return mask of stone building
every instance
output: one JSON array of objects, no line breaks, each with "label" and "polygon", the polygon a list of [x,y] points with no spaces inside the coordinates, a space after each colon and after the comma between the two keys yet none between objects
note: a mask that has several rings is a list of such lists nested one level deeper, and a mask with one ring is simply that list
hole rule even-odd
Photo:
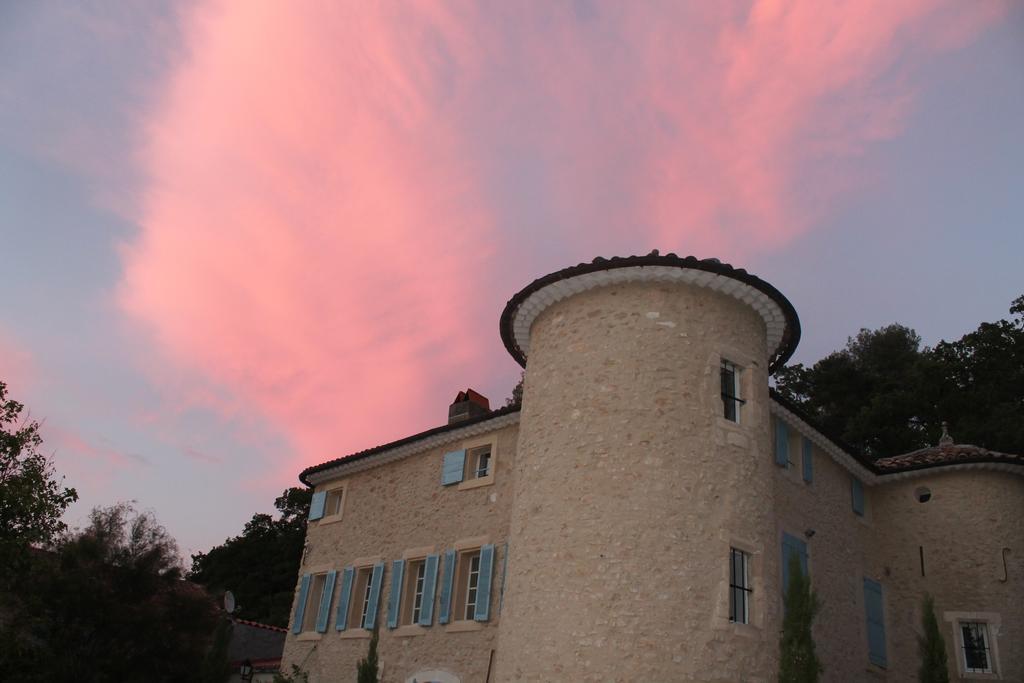
[{"label": "stone building", "polygon": [[813,631],[827,681],[915,681],[922,594],[933,594],[954,680],[1024,680],[1024,458],[952,443],[872,462],[825,433],[769,389],[769,375],[791,356],[801,335],[797,314],[786,298],[767,282],[718,261],[652,255],[596,260],[541,277],[510,299],[499,325],[505,346],[526,371],[521,405],[490,410],[486,399],[472,391],[460,393],[443,426],[306,469],[299,478],[316,491],[283,669],[299,664],[314,682],[354,679],[357,661],[366,654],[372,629],[378,628],[382,681],[772,681],[775,677],[788,558],[795,554],[823,603]]}]

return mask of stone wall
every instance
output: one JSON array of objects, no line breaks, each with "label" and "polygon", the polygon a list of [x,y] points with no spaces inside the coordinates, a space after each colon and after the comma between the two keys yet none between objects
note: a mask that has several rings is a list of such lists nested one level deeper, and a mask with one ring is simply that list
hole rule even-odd
[{"label": "stone wall", "polygon": [[[422,669],[453,672],[464,682],[485,680],[500,618],[498,609],[503,572],[518,427],[513,425],[491,433],[496,442],[494,484],[461,491],[457,485],[443,487],[440,482],[443,453],[462,447],[458,442],[327,483],[317,490],[344,483],[347,491],[340,522],[310,522],[302,574],[332,569],[339,570],[360,558],[380,557],[386,564],[378,614],[380,629],[379,649],[385,681],[403,681]],[[436,601],[434,626],[390,631],[385,624],[392,561],[410,549],[429,547],[441,553],[463,539],[477,539],[497,545],[492,587],[490,622],[439,626]],[[366,654],[370,632],[359,629],[336,632],[334,616],[340,588],[335,589],[327,633],[289,634],[286,642],[283,671],[295,663],[310,673],[310,683],[355,679],[356,662]],[[476,436],[470,441],[475,444],[488,439]]]},{"label": "stone wall", "polygon": [[[921,597],[926,591],[935,596],[937,617],[946,642],[952,680],[994,679],[981,674],[960,678],[961,644],[954,640],[955,613],[974,613],[979,620],[997,619],[1002,623],[997,633],[990,623],[989,633],[996,641],[999,680],[1024,682],[1024,479],[1014,473],[969,469],[957,471],[930,470],[877,487],[873,497],[877,519],[885,521],[869,551],[869,573],[884,577],[883,584],[889,588],[885,602],[887,623],[891,625],[889,643],[892,680],[914,680],[919,660],[915,635],[921,631]],[[914,491],[927,487],[932,497],[921,504]],[[923,577],[921,563],[922,550],[924,558]]]},{"label": "stone wall", "polygon": [[[579,294],[549,307],[533,324],[525,382],[510,540],[511,553],[495,680],[650,680],[768,680],[774,640],[774,611],[740,632],[728,620],[728,562],[731,538],[764,549],[774,536],[768,428],[767,357],[764,322],[752,309],[728,296],[690,285],[633,284],[610,286]],[[743,366],[748,401],[738,426],[722,419],[719,371],[722,356]]]}]

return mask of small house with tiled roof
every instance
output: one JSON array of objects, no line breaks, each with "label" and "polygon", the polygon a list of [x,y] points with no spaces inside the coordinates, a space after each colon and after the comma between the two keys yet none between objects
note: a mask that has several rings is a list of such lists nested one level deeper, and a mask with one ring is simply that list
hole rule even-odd
[{"label": "small house with tiled roof", "polygon": [[790,559],[807,575],[822,604],[813,630],[826,681],[916,681],[922,596],[932,594],[949,657],[951,679],[1024,681],[1024,458],[955,443],[946,435],[936,447],[873,461],[817,428],[812,419],[769,389],[769,377],[794,353],[801,331],[795,308],[773,285],[718,260],[654,254],[592,261],[539,278],[512,297],[500,318],[500,336],[513,358],[525,368],[522,404],[491,410],[487,399],[472,390],[458,393],[444,425],[306,469],[299,479],[314,490],[306,547],[284,654],[285,669],[298,664],[314,682],[351,679],[374,631],[379,633],[380,674],[383,681],[774,681]]}]

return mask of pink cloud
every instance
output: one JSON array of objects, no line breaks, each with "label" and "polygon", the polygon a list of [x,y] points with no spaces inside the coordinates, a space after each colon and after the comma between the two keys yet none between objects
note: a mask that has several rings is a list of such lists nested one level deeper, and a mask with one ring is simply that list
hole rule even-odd
[{"label": "pink cloud", "polygon": [[559,252],[586,256],[658,248],[733,258],[783,244],[811,228],[829,205],[864,180],[844,174],[844,163],[901,132],[913,105],[915,67],[930,54],[967,43],[1002,12],[1002,4],[911,0],[868,6],[854,2],[668,3],[495,4],[486,15],[473,3],[351,3],[293,6],[261,2],[199,4],[183,17],[188,50],[145,122],[147,176],[138,237],[124,247],[119,303],[152,337],[152,371],[191,401],[234,414],[253,410],[290,439],[298,457],[282,456],[281,473],[436,424],[443,416],[445,398],[466,383],[488,384],[513,377],[497,341],[496,321],[502,302],[542,264],[566,265]]}]

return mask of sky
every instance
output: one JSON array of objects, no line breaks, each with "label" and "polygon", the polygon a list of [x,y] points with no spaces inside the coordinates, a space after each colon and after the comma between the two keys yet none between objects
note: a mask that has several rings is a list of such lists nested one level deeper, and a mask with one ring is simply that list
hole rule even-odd
[{"label": "sky", "polygon": [[181,2],[0,3],[0,378],[41,424],[45,451],[82,498],[67,513],[69,524],[83,524],[90,508],[127,500],[154,511],[188,556],[238,533],[253,513],[267,511],[302,468],[442,424],[456,392],[471,386],[501,406],[520,375],[498,335],[498,318],[507,298],[538,276],[600,256],[666,252],[723,259],[767,279],[791,299],[801,318],[804,338],[792,362],[814,363],[861,329],[899,322],[917,329],[926,344],[959,337],[982,321],[1000,319],[1024,287],[1024,4],[991,0],[623,2],[302,2],[196,0]]}]

